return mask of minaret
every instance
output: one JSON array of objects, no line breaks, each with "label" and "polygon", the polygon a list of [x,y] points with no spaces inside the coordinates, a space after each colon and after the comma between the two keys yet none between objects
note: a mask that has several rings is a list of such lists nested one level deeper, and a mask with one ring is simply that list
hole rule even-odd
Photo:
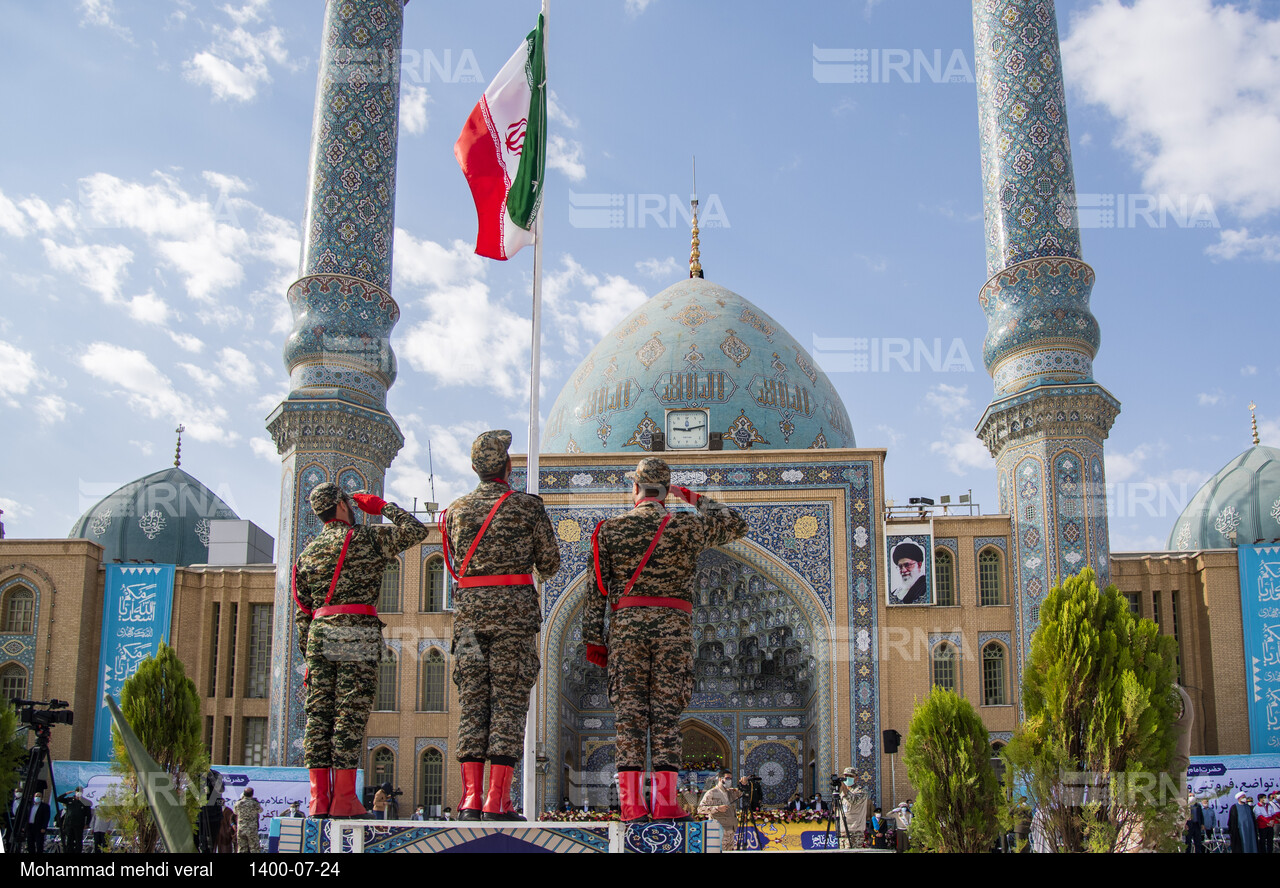
[{"label": "minaret", "polygon": [[309,189],[299,279],[287,290],[294,323],[283,352],[291,388],[287,399],[268,417],[267,426],[283,459],[273,640],[269,761],[274,765],[301,765],[303,664],[294,635],[290,566],[321,527],[307,500],[312,489],[323,481],[335,481],[345,489],[382,493],[385,472],[403,443],[403,435],[386,409],[386,393],[397,375],[389,337],[400,311],[390,294],[403,10],[402,0],[329,0],[326,4],[309,168]]},{"label": "minaret", "polygon": [[1043,597],[1059,580],[1092,566],[1104,584],[1110,575],[1103,444],[1120,409],[1119,401],[1093,380],[1092,363],[1100,344],[1100,327],[1088,308],[1095,272],[1082,261],[1056,16],[1053,0],[974,0],[973,7],[989,279],[978,296],[989,322],[983,360],[994,381],[995,395],[979,424],[977,433],[997,461],[1000,510],[1012,516],[1012,534],[1004,576],[1015,611],[1019,670],[1028,653]]}]

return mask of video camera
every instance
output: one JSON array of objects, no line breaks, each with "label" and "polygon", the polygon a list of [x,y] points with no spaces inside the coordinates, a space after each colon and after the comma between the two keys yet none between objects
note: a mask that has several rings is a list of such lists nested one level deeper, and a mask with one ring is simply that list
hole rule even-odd
[{"label": "video camera", "polygon": [[837,792],[843,783],[843,779],[838,774],[832,773],[829,779],[829,787],[832,793]]},{"label": "video camera", "polygon": [[[23,700],[15,698],[9,702],[19,711],[21,722],[36,728],[46,728],[55,724],[73,725],[74,713],[68,709],[70,702],[54,699],[47,701]],[[47,707],[42,709],[37,707]]]}]

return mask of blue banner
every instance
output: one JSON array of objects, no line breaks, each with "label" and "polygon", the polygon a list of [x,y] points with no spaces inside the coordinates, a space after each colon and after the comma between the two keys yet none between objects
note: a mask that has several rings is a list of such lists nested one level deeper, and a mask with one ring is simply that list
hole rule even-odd
[{"label": "blue banner", "polygon": [[1238,549],[1244,642],[1245,646],[1247,706],[1249,719],[1251,752],[1255,754],[1280,752],[1280,546],[1240,545]]},{"label": "blue banner", "polygon": [[102,631],[98,669],[98,691],[92,750],[93,760],[105,762],[112,758],[111,717],[102,700],[109,693],[119,701],[120,690],[125,680],[134,674],[142,660],[157,653],[160,643],[169,639],[175,569],[174,565],[135,565],[105,564],[105,581]]}]

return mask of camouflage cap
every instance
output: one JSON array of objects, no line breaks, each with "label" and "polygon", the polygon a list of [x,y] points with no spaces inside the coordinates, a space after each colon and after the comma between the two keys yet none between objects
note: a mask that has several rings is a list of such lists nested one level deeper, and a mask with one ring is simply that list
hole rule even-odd
[{"label": "camouflage cap", "polygon": [[670,482],[670,470],[666,462],[660,458],[648,457],[641,460],[638,464],[636,470],[625,474],[627,479],[641,485],[655,485],[669,488]]},{"label": "camouflage cap", "polygon": [[332,482],[323,482],[315,487],[310,494],[309,501],[314,512],[319,515],[337,506],[339,502],[347,499],[347,494],[336,484]]},{"label": "camouflage cap", "polygon": [[491,430],[484,432],[474,440],[471,450],[472,469],[482,476],[496,474],[501,472],[508,456],[508,450],[512,441],[512,433],[507,430]]}]

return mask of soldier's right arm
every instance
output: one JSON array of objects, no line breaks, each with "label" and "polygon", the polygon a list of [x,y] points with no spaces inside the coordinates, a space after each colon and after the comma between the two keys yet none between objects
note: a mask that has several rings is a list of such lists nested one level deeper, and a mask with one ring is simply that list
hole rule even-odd
[{"label": "soldier's right arm", "polygon": [[[596,579],[594,556],[590,569],[592,573],[584,589],[586,600],[583,610],[583,622],[582,631],[584,644],[597,645],[606,645],[604,625],[608,599],[601,592]],[[597,530],[599,537],[599,576],[603,578],[607,590],[611,574],[611,563],[608,550],[604,543],[604,528],[602,523]]]},{"label": "soldier's right arm", "polygon": [[295,566],[292,581],[297,599],[295,603],[294,622],[298,642],[301,653],[305,657],[306,653],[310,626],[312,619],[310,611],[313,607],[310,596],[309,578],[306,570],[300,564]]}]

